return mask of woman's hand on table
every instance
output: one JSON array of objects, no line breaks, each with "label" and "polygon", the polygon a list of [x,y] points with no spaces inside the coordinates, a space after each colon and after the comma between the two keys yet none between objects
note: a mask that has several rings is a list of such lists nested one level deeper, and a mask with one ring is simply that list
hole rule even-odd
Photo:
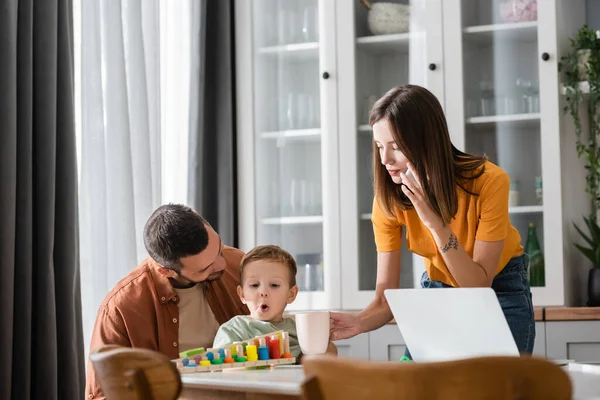
[{"label": "woman's hand on table", "polygon": [[334,341],[336,340],[347,339],[355,336],[361,333],[359,324],[361,323],[357,313],[344,313],[330,312],[330,340]]}]

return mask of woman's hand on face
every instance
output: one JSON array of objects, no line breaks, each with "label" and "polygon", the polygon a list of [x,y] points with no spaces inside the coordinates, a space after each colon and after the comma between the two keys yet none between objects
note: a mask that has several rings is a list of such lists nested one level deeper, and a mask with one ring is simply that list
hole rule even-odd
[{"label": "woman's hand on face", "polygon": [[359,323],[360,321],[357,313],[344,313],[330,312],[330,339],[332,341],[350,338],[359,334],[360,330]]},{"label": "woman's hand on face", "polygon": [[415,179],[414,180],[407,177],[405,173],[400,172],[403,184],[402,189],[405,195],[409,198],[421,220],[430,230],[441,228],[445,225],[443,221],[429,206],[420,183],[421,182],[420,178],[414,168],[411,162],[407,164],[408,169]]}]

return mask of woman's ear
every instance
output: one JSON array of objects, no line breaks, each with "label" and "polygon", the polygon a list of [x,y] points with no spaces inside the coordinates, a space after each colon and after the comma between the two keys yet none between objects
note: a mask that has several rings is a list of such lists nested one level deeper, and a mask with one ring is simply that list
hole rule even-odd
[{"label": "woman's ear", "polygon": [[289,291],[288,296],[287,304],[291,304],[295,299],[298,293],[298,289],[299,290],[297,285],[295,285],[291,287]]},{"label": "woman's ear", "polygon": [[237,293],[239,297],[243,304],[246,304],[246,302],[244,298],[243,291],[242,287],[239,284],[237,287]]}]

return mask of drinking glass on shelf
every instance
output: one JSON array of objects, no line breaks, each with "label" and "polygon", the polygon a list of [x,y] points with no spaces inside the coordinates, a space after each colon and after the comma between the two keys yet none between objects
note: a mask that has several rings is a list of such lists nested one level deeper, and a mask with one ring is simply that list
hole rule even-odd
[{"label": "drinking glass on shelf", "polygon": [[288,129],[288,118],[287,114],[288,104],[289,99],[288,98],[289,94],[283,91],[279,91],[277,99],[276,104],[278,110],[276,114],[277,120],[277,130],[284,130]]},{"label": "drinking glass on shelf", "polygon": [[480,112],[481,116],[491,116],[495,114],[495,99],[492,97],[482,97],[480,100]]},{"label": "drinking glass on shelf", "polygon": [[309,184],[306,180],[302,179],[292,179],[290,189],[290,204],[289,211],[290,215],[294,216],[307,215],[309,211],[310,203],[310,199]]},{"label": "drinking glass on shelf", "polygon": [[308,128],[310,124],[309,121],[309,96],[304,93],[298,93],[298,104],[297,127],[299,129],[304,129]]},{"label": "drinking glass on shelf", "polygon": [[516,82],[517,87],[521,97],[521,108],[523,113],[535,113],[539,112],[539,95],[538,90],[533,84],[531,80],[526,79],[519,77]]},{"label": "drinking glass on shelf", "polygon": [[487,75],[488,74],[483,74],[483,79],[479,82],[480,96],[480,116],[490,116],[496,113],[495,109],[494,88],[492,82]]},{"label": "drinking glass on shelf", "polygon": [[294,216],[298,215],[299,209],[298,199],[299,197],[298,192],[299,194],[299,183],[296,179],[292,179],[290,186],[289,209],[288,214],[292,216]]},{"label": "drinking glass on shelf", "polygon": [[301,215],[307,215],[309,212],[309,204],[310,206],[309,199],[310,201],[309,192],[309,186],[306,180],[302,179],[299,184],[300,185],[299,196],[300,196],[299,203],[299,211]]},{"label": "drinking glass on shelf", "polygon": [[323,277],[324,273],[323,268],[322,255],[317,253],[309,253],[307,254],[298,254],[296,257],[298,270],[296,280],[300,291],[322,291],[324,286]]},{"label": "drinking glass on shelf", "polygon": [[530,98],[531,98],[530,102],[531,106],[531,113],[537,113],[540,111],[539,96],[539,85],[537,82],[533,82],[530,89],[529,94]]},{"label": "drinking glass on shelf", "polygon": [[496,113],[499,115],[506,115],[515,113],[515,102],[513,97],[507,95],[503,95],[496,99]]},{"label": "drinking glass on shelf", "polygon": [[473,100],[468,98],[465,102],[465,116],[468,118],[477,116],[478,111],[477,108],[477,103]]},{"label": "drinking glass on shelf", "polygon": [[320,186],[318,182],[310,181],[308,185],[309,191],[309,213],[312,215],[321,215],[322,212],[321,207],[321,201]]},{"label": "drinking glass on shelf", "polygon": [[363,110],[363,114],[361,117],[361,123],[368,124],[371,110],[377,101],[379,97],[373,94],[372,95],[366,96],[363,101],[364,101]]},{"label": "drinking glass on shelf", "polygon": [[280,215],[281,210],[280,209],[280,200],[281,194],[279,191],[279,183],[275,180],[271,180],[270,185],[268,204],[268,216],[275,216]]},{"label": "drinking glass on shelf", "polygon": [[315,128],[319,126],[318,116],[318,112],[315,100],[315,96],[311,94],[307,94],[306,97],[307,116],[306,117],[306,128]]},{"label": "drinking glass on shelf", "polygon": [[278,12],[278,45],[285,45],[297,42],[297,26],[296,15],[291,9],[287,8],[281,8]]},{"label": "drinking glass on shelf", "polygon": [[320,107],[320,96],[315,96],[317,97],[313,97],[314,101],[314,104],[315,122],[314,126],[318,128],[322,127],[321,126]]},{"label": "drinking glass on shelf", "polygon": [[535,92],[533,93],[532,94],[532,113],[539,113],[540,111],[540,102],[539,93]]},{"label": "drinking glass on shelf", "polygon": [[297,128],[298,120],[298,95],[293,92],[289,92],[287,97],[286,120],[286,126],[285,128],[290,130]]},{"label": "drinking glass on shelf", "polygon": [[534,179],[536,198],[536,203],[539,205],[543,205],[543,190],[542,177],[537,175]]},{"label": "drinking glass on shelf", "polygon": [[306,7],[303,11],[303,19],[302,34],[302,38],[304,42],[313,42],[318,41],[318,13],[316,5]]},{"label": "drinking glass on shelf", "polygon": [[519,206],[520,198],[520,184],[518,180],[511,180],[510,182],[509,199],[509,207],[515,207]]}]

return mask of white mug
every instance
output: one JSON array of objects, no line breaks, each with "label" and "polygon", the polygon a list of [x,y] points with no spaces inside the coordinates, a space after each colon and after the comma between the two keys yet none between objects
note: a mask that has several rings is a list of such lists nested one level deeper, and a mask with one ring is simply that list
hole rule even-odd
[{"label": "white mug", "polygon": [[330,328],[330,316],[328,311],[322,312],[315,312],[296,314],[295,317],[297,334],[301,352],[306,355],[313,355],[326,353],[329,344]]}]

